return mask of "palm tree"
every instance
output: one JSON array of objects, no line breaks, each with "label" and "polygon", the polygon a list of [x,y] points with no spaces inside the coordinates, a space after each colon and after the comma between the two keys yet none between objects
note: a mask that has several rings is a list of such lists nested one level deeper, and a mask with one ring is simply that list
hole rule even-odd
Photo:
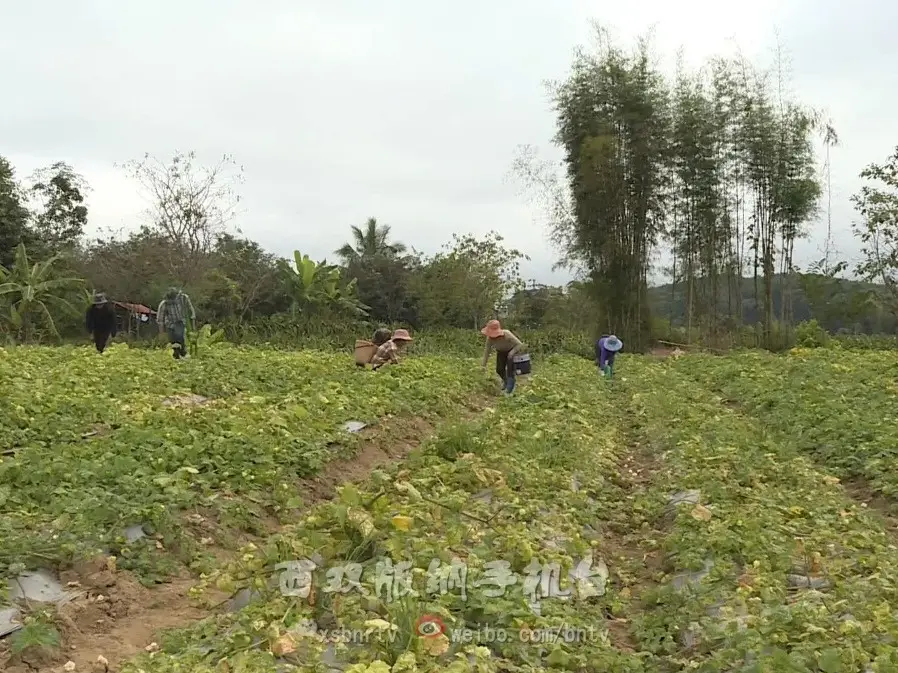
[{"label": "palm tree", "polygon": [[83,289],[84,281],[80,279],[58,276],[54,265],[59,260],[58,256],[31,265],[24,244],[19,244],[15,253],[15,260],[11,268],[0,266],[0,300],[8,312],[5,318],[13,329],[20,332],[25,342],[31,338],[35,318],[43,317],[52,334],[59,336],[50,308],[73,312],[77,310],[64,296],[76,290]]},{"label": "palm tree", "polygon": [[334,252],[341,258],[345,264],[365,258],[384,256],[390,257],[402,254],[406,250],[406,246],[400,242],[389,242],[390,225],[378,225],[376,218],[370,217],[367,221],[365,227],[361,228],[354,225],[351,228],[353,242],[345,244]]}]

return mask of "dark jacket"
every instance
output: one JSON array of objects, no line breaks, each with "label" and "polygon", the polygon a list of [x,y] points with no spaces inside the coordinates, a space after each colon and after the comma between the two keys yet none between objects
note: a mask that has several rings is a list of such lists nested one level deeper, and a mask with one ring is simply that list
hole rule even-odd
[{"label": "dark jacket", "polygon": [[111,302],[103,305],[93,305],[86,311],[86,327],[88,332],[108,334],[112,336],[116,336],[116,316]]}]

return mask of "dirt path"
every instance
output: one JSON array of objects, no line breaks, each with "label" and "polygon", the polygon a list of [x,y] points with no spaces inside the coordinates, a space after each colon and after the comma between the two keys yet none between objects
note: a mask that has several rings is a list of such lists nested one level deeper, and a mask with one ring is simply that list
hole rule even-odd
[{"label": "dirt path", "polygon": [[[624,508],[627,512],[627,518],[617,522],[609,528],[608,533],[602,540],[603,546],[615,560],[616,576],[621,596],[626,602],[625,607],[617,614],[609,614],[607,624],[611,641],[616,648],[626,652],[634,652],[640,649],[632,632],[633,617],[648,607],[642,602],[642,596],[656,585],[655,579],[661,568],[661,558],[657,551],[647,547],[644,540],[654,538],[652,521],[648,527],[630,517],[628,508]],[[645,494],[649,489],[655,474],[660,468],[658,458],[642,445],[632,441],[620,459],[617,483],[624,491],[626,503],[631,503]]]},{"label": "dirt path", "polygon": [[[61,673],[66,670],[114,673],[123,662],[144,650],[153,651],[162,631],[185,626],[224,609],[228,596],[221,594],[207,594],[200,602],[189,597],[196,580],[185,571],[170,582],[150,588],[143,587],[130,573],[118,570],[106,557],[100,557],[62,573],[60,580],[70,588],[81,592],[81,596],[58,609],[56,619],[58,629],[62,636],[62,648],[51,651],[31,652],[25,656],[11,654],[9,638],[0,642],[0,671],[7,673]],[[338,486],[346,482],[361,483],[377,468],[403,460],[412,450],[436,432],[436,424],[419,417],[389,417],[361,431],[359,447],[353,456],[329,461],[318,475],[298,481],[297,487],[307,508],[332,498]],[[461,417],[470,417],[481,411],[489,403],[484,397],[470,401]],[[233,549],[219,548],[210,550],[222,561],[233,555]],[[273,534],[280,527],[273,518],[264,520],[265,531]],[[202,527],[214,532],[214,522],[194,513],[194,522],[204,520]]]}]

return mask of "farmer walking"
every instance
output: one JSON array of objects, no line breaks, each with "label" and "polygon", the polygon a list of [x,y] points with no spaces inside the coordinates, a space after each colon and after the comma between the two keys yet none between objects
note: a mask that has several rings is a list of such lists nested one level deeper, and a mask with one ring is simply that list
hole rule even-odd
[{"label": "farmer walking", "polygon": [[510,331],[502,328],[500,321],[491,319],[480,332],[487,338],[481,367],[485,369],[492,350],[496,350],[496,373],[503,382],[505,394],[511,394],[515,386],[515,376],[514,357],[518,354],[523,352],[525,348],[524,344]]},{"label": "farmer walking", "polygon": [[97,292],[94,296],[93,302],[86,312],[86,327],[88,332],[92,334],[96,349],[99,353],[103,353],[110,337],[117,335],[116,318],[113,306],[107,299],[105,294]]},{"label": "farmer walking", "polygon": [[157,317],[160,333],[167,332],[169,343],[174,345],[173,355],[176,360],[186,356],[186,333],[188,316],[192,325],[196,319],[195,311],[189,296],[177,288],[169,288],[164,298],[159,305],[157,312]]},{"label": "farmer walking", "polygon": [[614,360],[616,353],[622,349],[623,345],[621,341],[614,335],[602,335],[595,344],[595,349],[596,363],[602,376],[612,377]]},{"label": "farmer walking", "polygon": [[399,353],[406,344],[414,341],[406,329],[398,329],[393,333],[391,338],[380,345],[371,360],[372,369],[376,370],[388,363],[399,364]]}]

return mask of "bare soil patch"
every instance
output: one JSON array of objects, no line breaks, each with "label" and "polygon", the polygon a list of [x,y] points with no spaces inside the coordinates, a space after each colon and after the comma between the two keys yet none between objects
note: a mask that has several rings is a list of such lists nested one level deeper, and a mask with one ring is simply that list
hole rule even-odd
[{"label": "bare soil patch", "polygon": [[373,427],[363,429],[360,433],[364,438],[358,452],[352,457],[333,460],[327,463],[322,471],[314,476],[300,480],[299,489],[305,499],[307,506],[332,498],[336,487],[347,482],[357,483],[367,478],[372,471],[388,463],[400,461],[426,437],[433,433],[434,427],[431,423],[419,417],[393,417]]},{"label": "bare soil patch", "polygon": [[27,652],[21,655],[0,655],[0,669],[9,673],[30,673],[34,671],[61,672],[68,661],[75,663],[75,671],[105,671],[103,660],[108,661],[110,671],[115,671],[118,663],[152,645],[159,631],[188,623],[207,614],[203,607],[190,599],[188,593],[195,580],[186,574],[150,589],[140,584],[130,573],[117,570],[113,561],[101,556],[61,573],[60,582],[84,592],[80,597],[57,608],[56,625],[62,637],[63,648],[52,652],[35,653]]}]

